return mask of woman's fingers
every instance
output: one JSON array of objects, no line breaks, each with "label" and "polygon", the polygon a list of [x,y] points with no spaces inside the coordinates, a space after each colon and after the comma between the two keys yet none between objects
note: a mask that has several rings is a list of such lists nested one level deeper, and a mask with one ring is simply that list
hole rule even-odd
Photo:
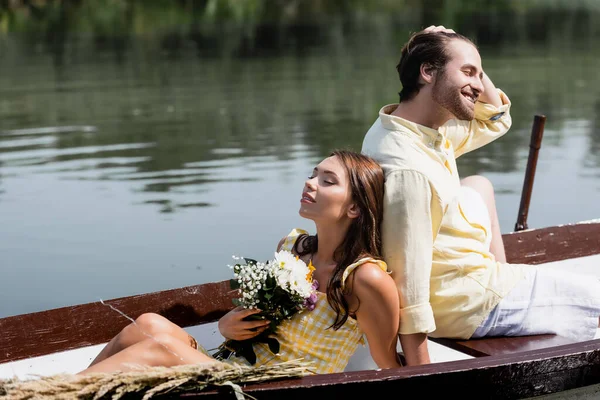
[{"label": "woman's fingers", "polygon": [[241,321],[242,320],[247,317],[261,312],[261,310],[257,309],[248,309],[238,306],[239,310],[236,308],[240,320],[240,325],[245,329],[250,329],[260,327],[264,325],[268,325],[271,321],[264,319],[251,320],[245,321]]},{"label": "woman's fingers", "polygon": [[241,306],[234,308],[234,311],[238,312],[241,319],[251,315],[256,314],[262,312],[260,311],[262,310],[253,308],[254,309],[245,308]]},{"label": "woman's fingers", "polygon": [[263,332],[269,327],[270,321],[266,319],[257,319],[245,320],[245,318],[261,312],[259,309],[249,309],[242,307],[237,307],[228,314],[231,318],[220,320],[220,330],[223,336],[236,340],[243,340],[252,338]]},{"label": "woman's fingers", "polygon": [[261,328],[265,328],[269,326],[270,322],[269,320],[255,320],[253,321],[245,321],[244,324],[245,329],[251,330],[255,330]]},{"label": "woman's fingers", "polygon": [[245,329],[237,331],[231,338],[237,340],[244,340],[252,338],[259,335],[260,334],[265,331],[268,327],[268,325],[264,325],[266,326],[262,326],[252,329]]},{"label": "woman's fingers", "polygon": [[241,340],[250,339],[256,336],[257,336],[263,332],[268,328],[268,325],[266,326],[259,327],[254,330],[247,330],[239,334],[239,336],[238,340]]}]

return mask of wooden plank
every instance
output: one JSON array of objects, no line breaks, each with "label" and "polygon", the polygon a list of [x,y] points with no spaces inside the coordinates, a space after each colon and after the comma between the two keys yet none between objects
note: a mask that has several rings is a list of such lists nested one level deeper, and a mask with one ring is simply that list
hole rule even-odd
[{"label": "wooden plank", "polygon": [[508,337],[504,337],[464,340],[457,340],[441,338],[434,338],[430,337],[429,339],[440,344],[475,357],[510,354],[518,352],[522,352],[541,349],[574,343],[574,341],[564,337],[553,335],[536,335],[534,336]]},{"label": "wooden plank", "polygon": [[[260,400],[282,399],[293,400],[345,398],[368,398],[385,393],[392,393],[394,397],[404,396],[408,393],[418,393],[419,397],[430,398],[446,396],[450,393],[460,393],[460,399],[522,399],[596,384],[600,383],[600,340],[593,341],[519,353],[393,369],[358,371],[333,374],[316,375],[299,378],[242,386],[244,392]],[[197,393],[181,394],[181,399],[210,398],[234,398],[229,388],[222,388],[217,390]]]},{"label": "wooden plank", "polygon": [[220,282],[127,297],[106,301],[104,305],[98,302],[34,313],[21,315],[0,319],[0,330],[2,337],[0,341],[0,363],[107,342],[130,322],[115,309],[134,319],[146,312],[155,312],[161,314],[180,326],[188,326],[215,321],[232,308],[233,292],[229,291],[229,281]]},{"label": "wooden plank", "polygon": [[513,263],[536,264],[592,255],[600,253],[600,222],[572,224],[504,234],[503,238],[508,262]]}]

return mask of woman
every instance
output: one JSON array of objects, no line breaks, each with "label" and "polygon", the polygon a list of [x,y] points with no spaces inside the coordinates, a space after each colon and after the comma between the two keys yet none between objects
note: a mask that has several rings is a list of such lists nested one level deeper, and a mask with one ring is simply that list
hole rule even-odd
[{"label": "woman", "polygon": [[[256,366],[300,358],[313,362],[313,369],[318,373],[342,372],[365,334],[372,358],[380,368],[401,367],[396,353],[399,300],[396,287],[381,257],[381,240],[380,227],[383,211],[384,174],[380,166],[369,157],[351,151],[335,151],[315,167],[305,184],[300,201],[300,215],[315,222],[316,234],[312,237],[304,231],[295,229],[280,241],[277,250],[287,249],[315,267],[313,278],[322,283],[316,307],[313,311],[300,313],[278,326],[277,337],[281,347],[277,356],[271,353],[265,343],[253,344],[257,359]],[[219,362],[202,349],[197,350],[196,341],[181,328],[157,314],[144,314],[114,337],[85,371],[80,373],[105,372],[131,369],[131,365],[166,366]],[[269,321],[244,321],[244,318],[259,311],[236,308],[221,318],[218,324],[221,334],[228,339],[241,340],[253,338],[266,329]],[[236,362],[246,362],[243,358]]]}]

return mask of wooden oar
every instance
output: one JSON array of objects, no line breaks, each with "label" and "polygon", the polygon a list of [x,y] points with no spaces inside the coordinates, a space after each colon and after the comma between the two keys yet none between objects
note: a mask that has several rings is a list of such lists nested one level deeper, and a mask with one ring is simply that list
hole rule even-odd
[{"label": "wooden oar", "polygon": [[543,115],[535,115],[532,130],[530,142],[530,148],[523,186],[517,221],[514,230],[517,231],[528,229],[527,220],[533,185],[539,150],[541,146],[542,139],[546,117]]}]

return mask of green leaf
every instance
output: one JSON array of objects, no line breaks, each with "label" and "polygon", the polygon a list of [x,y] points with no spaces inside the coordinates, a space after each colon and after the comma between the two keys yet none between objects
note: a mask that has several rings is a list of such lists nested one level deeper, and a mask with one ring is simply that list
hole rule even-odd
[{"label": "green leaf", "polygon": [[268,291],[274,291],[272,290],[276,288],[276,281],[274,277],[270,276],[265,280],[265,290]]},{"label": "green leaf", "polygon": [[230,279],[229,284],[230,282],[230,288],[234,290],[240,288],[240,285],[237,279]]},{"label": "green leaf", "polygon": [[234,356],[243,357],[253,366],[256,362],[256,355],[253,349],[252,343],[255,341],[251,339],[244,341],[238,341],[229,339],[222,343],[213,355],[214,358],[220,360],[226,360],[233,354]]},{"label": "green leaf", "polygon": [[246,263],[246,264],[251,265],[256,265],[257,263],[257,261],[253,259],[248,258],[244,258],[244,259]]},{"label": "green leaf", "polygon": [[248,345],[244,347],[242,351],[239,353],[253,366],[256,362],[256,355],[253,349],[252,343],[248,343]]},{"label": "green leaf", "polygon": [[263,319],[260,314],[262,313],[257,313],[259,314],[252,314],[245,317],[242,319],[245,321],[261,320]]},{"label": "green leaf", "polygon": [[273,338],[267,338],[266,341],[270,350],[273,354],[275,354],[279,353],[280,347],[280,345],[277,339]]}]

